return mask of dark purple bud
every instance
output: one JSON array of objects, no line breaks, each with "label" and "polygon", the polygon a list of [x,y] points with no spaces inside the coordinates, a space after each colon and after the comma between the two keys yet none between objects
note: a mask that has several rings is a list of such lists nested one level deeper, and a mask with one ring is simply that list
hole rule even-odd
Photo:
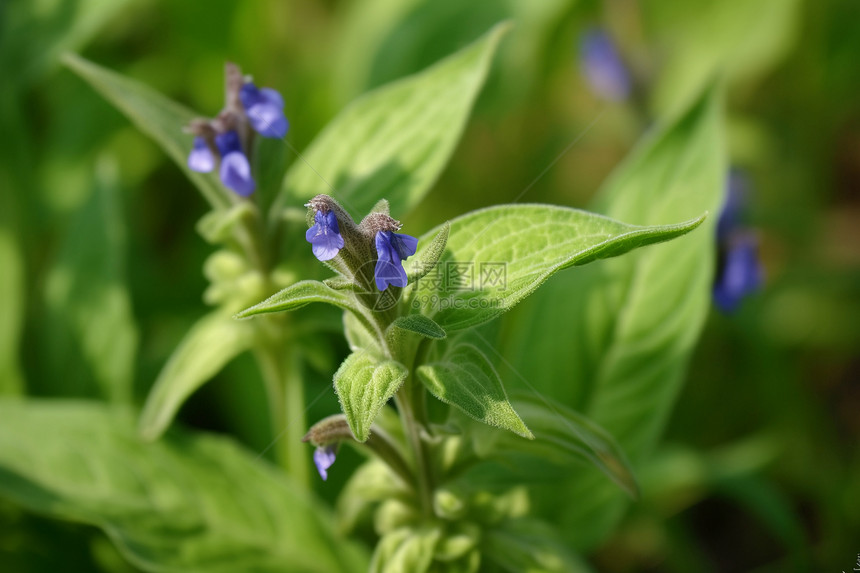
[{"label": "dark purple bud", "polygon": [[758,242],[755,236],[751,234],[737,234],[721,253],[717,275],[713,289],[713,296],[714,302],[720,310],[728,313],[734,311],[738,306],[742,299],[761,288],[763,271],[758,256]]}]

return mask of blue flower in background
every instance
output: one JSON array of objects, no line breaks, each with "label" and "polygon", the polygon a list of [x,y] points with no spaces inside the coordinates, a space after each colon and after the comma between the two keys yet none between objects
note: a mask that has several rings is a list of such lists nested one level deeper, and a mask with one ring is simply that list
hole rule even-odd
[{"label": "blue flower in background", "polygon": [[215,166],[215,157],[206,141],[203,137],[198,136],[194,138],[193,147],[188,158],[188,167],[193,171],[206,173],[212,171]]},{"label": "blue flower in background", "polygon": [[718,264],[713,290],[713,299],[716,306],[725,313],[733,312],[743,299],[761,288],[763,281],[763,271],[758,255],[758,241],[755,235],[741,225],[741,217],[745,207],[748,190],[748,182],[741,172],[733,169],[729,175],[727,184],[726,197],[717,226]]},{"label": "blue flower in background", "polygon": [[336,460],[336,444],[330,444],[330,445],[318,447],[314,452],[313,456],[314,462],[321,477],[324,481],[327,480],[328,470]]},{"label": "blue flower in background", "polygon": [[314,216],[315,224],[310,227],[306,233],[306,240],[312,244],[312,250],[317,259],[321,261],[327,261],[335,257],[338,253],[340,249],[344,247],[344,241],[339,231],[337,219],[333,211],[328,211],[326,214],[321,211],[316,211]]},{"label": "blue flower in background", "polygon": [[713,289],[713,299],[718,308],[725,312],[733,312],[745,297],[755,292],[762,286],[762,271],[758,256],[758,242],[752,234],[739,234],[734,236],[721,254],[719,268]]},{"label": "blue flower in background", "polygon": [[239,96],[249,121],[254,130],[266,137],[275,138],[282,138],[286,135],[288,128],[288,122],[283,111],[284,105],[283,98],[276,90],[269,88],[258,89],[252,82],[247,82],[240,89]]},{"label": "blue flower in background", "polygon": [[376,235],[375,242],[378,258],[374,271],[376,286],[382,292],[390,285],[402,287],[407,286],[407,276],[402,264],[403,260],[415,254],[417,247],[418,239],[408,235],[395,233],[391,231],[379,231]]},{"label": "blue flower in background", "polygon": [[580,45],[580,59],[584,75],[591,88],[598,96],[611,101],[621,101],[627,98],[631,89],[631,81],[630,76],[609,34],[601,30],[594,29],[586,32],[583,36]]},{"label": "blue flower in background", "polygon": [[221,156],[220,177],[225,186],[243,196],[249,196],[255,189],[255,183],[252,177],[250,164],[242,149],[239,137],[235,129],[215,135],[215,142]]}]

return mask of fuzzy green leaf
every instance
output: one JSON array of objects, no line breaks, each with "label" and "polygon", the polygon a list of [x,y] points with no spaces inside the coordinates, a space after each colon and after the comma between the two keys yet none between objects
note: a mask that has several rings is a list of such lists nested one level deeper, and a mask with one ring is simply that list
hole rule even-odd
[{"label": "fuzzy green leaf", "polygon": [[325,511],[282,473],[229,439],[172,432],[155,444],[140,441],[135,432],[133,415],[101,404],[76,401],[0,401],[0,415],[6,431],[0,433],[0,495],[30,510],[56,518],[94,525],[104,530],[124,556],[142,570],[165,573],[255,571],[260,573],[366,571],[362,555],[344,540],[336,538]]},{"label": "fuzzy green leaf", "polygon": [[422,315],[407,315],[396,319],[389,327],[386,333],[386,337],[397,336],[397,331],[404,331],[417,334],[425,338],[437,340],[441,340],[446,338],[446,332],[436,323],[431,319]]},{"label": "fuzzy green leaf", "polygon": [[506,429],[526,438],[534,437],[509,402],[501,381],[490,361],[478,348],[468,344],[458,346],[444,357],[442,361],[423,365],[418,368],[417,375],[432,394],[444,402],[456,407],[475,419],[486,424]]},{"label": "fuzzy green leaf", "polygon": [[407,212],[426,194],[445,166],[462,133],[476,97],[483,83],[499,41],[507,26],[499,24],[479,40],[422,72],[384,86],[361,97],[339,114],[316,139],[303,155],[304,160],[295,162],[285,178],[283,201],[305,200],[321,193],[331,194],[356,216],[366,213],[383,197],[389,201],[392,211],[401,215]]},{"label": "fuzzy green leaf", "polygon": [[436,267],[443,255],[446,247],[450,231],[450,226],[446,221],[441,227],[427,246],[414,256],[409,259],[407,265],[407,276],[409,284],[414,283],[424,277]]},{"label": "fuzzy green leaf", "polygon": [[382,408],[401,386],[408,374],[406,367],[395,361],[387,361],[377,362],[368,352],[358,351],[349,355],[334,375],[334,384],[342,409],[357,440],[363,442],[369,437],[371,426]]},{"label": "fuzzy green leaf", "polygon": [[346,310],[354,309],[357,303],[347,290],[336,290],[319,281],[305,280],[294,284],[284,289],[261,302],[236,314],[236,318],[248,318],[256,315],[277,312],[291,311],[315,302],[320,302],[330,304]]},{"label": "fuzzy green leaf", "polygon": [[169,426],[179,409],[189,396],[218,373],[227,364],[250,347],[253,339],[252,332],[249,324],[237,321],[220,309],[202,318],[190,329],[160,373],[148,397],[139,422],[140,435],[149,440],[157,439]]},{"label": "fuzzy green leaf", "polygon": [[[716,247],[714,242],[716,217],[711,217],[699,230],[682,240],[607,261],[558,278],[520,308],[509,325],[512,338],[501,350],[517,371],[526,372],[539,390],[580,411],[613,435],[636,469],[652,449],[668,417],[683,380],[685,369],[708,311]],[[703,211],[718,212],[723,195],[726,166],[722,129],[722,106],[718,88],[706,92],[685,112],[657,129],[614,174],[598,197],[597,210],[617,218],[645,225],[692,216]],[[622,515],[627,500],[597,471],[584,471],[570,476],[570,489],[576,493],[576,501],[559,508],[561,521],[575,546],[586,548],[600,542]],[[532,336],[537,328],[548,332],[557,327],[570,335],[547,340]]]},{"label": "fuzzy green leaf", "polygon": [[[441,263],[444,267],[441,289],[432,296],[424,294],[421,280],[412,286],[415,299],[421,305],[423,313],[430,316],[447,331],[469,328],[489,321],[503,313],[532,293],[548,278],[559,270],[605,258],[617,256],[646,245],[665,241],[686,234],[702,223],[704,215],[679,224],[645,227],[625,224],[603,216],[565,207],[532,204],[528,205],[503,205],[475,211],[451,221],[451,231]],[[430,238],[439,231],[434,230],[422,237],[418,244],[431,244]],[[459,272],[460,280],[455,282],[451,278],[454,271]],[[420,248],[417,257],[421,257],[424,251]]]},{"label": "fuzzy green leaf", "polygon": [[187,167],[187,159],[192,143],[192,137],[181,130],[196,114],[143,84],[104,68],[76,55],[66,54],[63,59],[65,64],[128,117],[137,128],[152,138],[185,173],[214,208],[226,208],[236,200],[221,184],[216,170],[210,173],[196,173]]}]

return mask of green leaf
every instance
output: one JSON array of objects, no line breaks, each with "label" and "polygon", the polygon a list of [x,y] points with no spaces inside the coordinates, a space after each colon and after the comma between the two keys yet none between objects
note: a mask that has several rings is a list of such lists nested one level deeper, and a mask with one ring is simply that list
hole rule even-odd
[{"label": "green leaf", "polygon": [[762,75],[788,54],[798,34],[801,2],[797,0],[703,0],[694,4],[660,1],[643,6],[650,37],[656,38],[667,56],[654,90],[654,103],[661,112],[673,111],[691,101],[717,76],[724,76],[731,82],[741,81]]},{"label": "green leaf", "polygon": [[[530,205],[504,205],[478,210],[451,221],[451,232],[443,259],[444,273],[441,288],[434,296],[420,294],[424,289],[420,280],[411,287],[423,313],[431,316],[447,331],[469,328],[489,321],[508,310],[533,292],[548,278],[559,270],[605,258],[617,256],[639,247],[668,240],[686,234],[701,224],[705,215],[674,225],[637,226],[625,224],[606,217],[571,208],[534,204]],[[435,230],[418,240],[428,245]],[[451,280],[453,271],[458,271],[461,281]]]},{"label": "green leaf", "polygon": [[[517,371],[528,373],[531,381],[542,391],[550,392],[560,401],[574,407],[614,436],[636,470],[655,444],[678,393],[688,361],[709,309],[715,251],[714,234],[715,217],[711,217],[699,231],[679,241],[605,262],[558,279],[546,292],[524,304],[510,325],[510,343],[501,350]],[[611,216],[645,225],[690,216],[705,211],[718,212],[722,198],[726,167],[719,91],[715,88],[704,94],[688,111],[656,130],[615,173],[599,196],[597,209]],[[622,513],[627,500],[596,471],[579,472],[571,477],[571,504],[554,505],[571,541],[581,548],[593,547],[609,532]],[[538,340],[533,332],[553,328],[553,324],[562,325],[569,336]]]},{"label": "green leaf", "polygon": [[25,307],[24,268],[22,257],[15,237],[10,226],[0,225],[0,270],[0,301],[3,301],[3,311],[0,315],[0,395],[20,394],[24,386],[18,357],[21,332]]},{"label": "green leaf", "polygon": [[445,222],[427,246],[409,260],[408,265],[407,274],[408,284],[412,284],[425,276],[436,267],[444,253],[450,231],[450,224]]},{"label": "green leaf", "polygon": [[386,335],[387,338],[398,336],[398,331],[403,331],[417,334],[425,338],[436,340],[441,340],[446,338],[446,332],[436,323],[431,319],[422,315],[409,315],[396,318],[387,330]]},{"label": "green leaf", "polygon": [[319,281],[305,280],[291,285],[265,300],[236,314],[236,319],[248,318],[256,315],[277,312],[291,311],[315,302],[320,302],[330,304],[346,310],[354,310],[358,302],[345,290],[336,290]]},{"label": "green leaf", "polygon": [[370,573],[423,573],[428,571],[433,561],[434,550],[440,539],[442,533],[439,527],[430,526],[417,530],[406,528],[397,529],[387,534],[379,541],[369,569]]},{"label": "green leaf", "polygon": [[222,310],[217,310],[199,320],[186,335],[160,373],[148,397],[139,422],[140,434],[147,440],[157,439],[170,425],[179,409],[189,396],[218,373],[227,364],[251,346],[253,335],[249,324],[237,321]]},{"label": "green leaf", "polygon": [[317,572],[366,570],[362,557],[344,540],[337,539],[324,509],[279,471],[228,439],[174,432],[156,443],[143,443],[136,437],[133,415],[100,404],[75,401],[8,401],[0,401],[0,414],[5,430],[0,436],[0,494],[27,509],[56,518],[99,526],[134,565],[148,571],[218,573],[252,571],[276,573],[298,571]]},{"label": "green leaf", "polygon": [[233,236],[234,231],[237,225],[243,221],[253,216],[253,206],[248,202],[241,202],[226,210],[214,210],[207,213],[198,221],[196,228],[199,234],[208,242],[212,244],[217,244],[224,243]]},{"label": "green leaf", "polygon": [[85,388],[95,381],[100,394],[114,401],[123,402],[131,399],[138,340],[138,332],[132,309],[132,302],[126,279],[126,228],[115,162],[103,156],[97,163],[94,189],[89,198],[74,216],[60,246],[55,263],[46,279],[45,296],[49,312],[47,325],[52,334],[47,344],[52,376],[63,379],[66,391],[80,382]]},{"label": "green leaf", "polygon": [[625,455],[612,436],[605,430],[584,416],[545,397],[519,395],[511,401],[515,408],[528,423],[535,436],[535,441],[507,440],[501,444],[502,448],[515,449],[567,466],[573,461],[585,460],[596,467],[632,497],[637,499],[639,490],[634,474]]},{"label": "green leaf", "polygon": [[591,573],[592,569],[585,562],[570,551],[555,529],[542,522],[529,519],[520,519],[506,522],[500,527],[487,532],[483,541],[483,551],[486,556],[499,565],[502,569],[511,573]]},{"label": "green leaf", "polygon": [[458,408],[473,418],[486,424],[506,429],[526,438],[534,437],[509,402],[501,381],[491,363],[479,349],[469,344],[457,345],[442,361],[423,365],[418,368],[417,375],[432,394],[444,402]]},{"label": "green leaf", "polygon": [[349,355],[334,375],[334,384],[342,409],[357,440],[363,442],[369,437],[371,426],[382,408],[401,386],[408,374],[406,367],[395,361],[385,361],[377,362],[368,352],[358,351]]},{"label": "green leaf", "polygon": [[485,79],[495,50],[507,26],[499,24],[479,40],[422,72],[395,82],[366,94],[351,104],[332,121],[304,153],[303,161],[295,162],[286,176],[284,185],[287,196],[282,196],[283,201],[306,200],[320,193],[331,194],[356,216],[365,213],[381,198],[387,198],[394,213],[405,214],[424,196],[442,171],[461,136],[475,99]]},{"label": "green leaf", "polygon": [[237,201],[221,184],[216,170],[207,174],[191,171],[187,166],[187,157],[192,145],[192,136],[183,133],[182,128],[196,116],[193,112],[172,101],[143,84],[106,69],[73,54],[66,54],[63,59],[65,64],[128,117],[136,127],[153,139],[181,169],[198,188],[213,208],[222,209]]}]

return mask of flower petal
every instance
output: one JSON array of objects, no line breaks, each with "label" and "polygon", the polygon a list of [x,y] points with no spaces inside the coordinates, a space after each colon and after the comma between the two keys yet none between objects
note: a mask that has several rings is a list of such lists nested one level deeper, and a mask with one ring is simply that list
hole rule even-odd
[{"label": "flower petal", "polygon": [[762,271],[758,256],[758,245],[754,237],[748,235],[739,237],[731,244],[726,252],[722,267],[719,271],[713,290],[714,303],[725,312],[731,312],[737,308],[742,299],[759,289],[762,282]]},{"label": "flower petal", "polygon": [[194,171],[206,173],[212,171],[215,166],[215,158],[211,150],[203,137],[194,137],[193,146],[188,158],[188,168]]},{"label": "flower petal", "polygon": [[581,44],[581,59],[583,72],[591,88],[598,96],[613,101],[621,101],[627,98],[631,89],[630,76],[610,36],[602,30],[591,30],[584,35]]},{"label": "flower petal", "polygon": [[321,477],[324,481],[327,480],[327,475],[328,469],[334,464],[336,457],[336,451],[334,447],[330,446],[318,447],[315,451],[313,455],[314,462]]},{"label": "flower petal", "polygon": [[255,183],[251,175],[251,169],[247,157],[240,151],[234,151],[223,156],[221,161],[220,176],[224,185],[242,196],[249,196],[255,189]]}]

